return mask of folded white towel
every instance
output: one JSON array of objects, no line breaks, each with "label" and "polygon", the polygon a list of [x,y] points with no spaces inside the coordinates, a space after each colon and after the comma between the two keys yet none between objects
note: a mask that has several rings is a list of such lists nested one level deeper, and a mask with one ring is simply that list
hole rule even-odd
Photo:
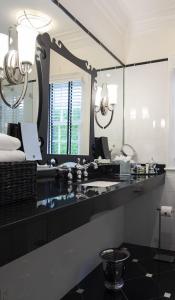
[{"label": "folded white towel", "polygon": [[25,153],[19,150],[12,150],[10,151],[0,150],[0,162],[21,162],[25,160]]},{"label": "folded white towel", "polygon": [[9,136],[5,134],[0,133],[0,150],[16,150],[20,148],[21,144],[20,140],[14,137]]}]

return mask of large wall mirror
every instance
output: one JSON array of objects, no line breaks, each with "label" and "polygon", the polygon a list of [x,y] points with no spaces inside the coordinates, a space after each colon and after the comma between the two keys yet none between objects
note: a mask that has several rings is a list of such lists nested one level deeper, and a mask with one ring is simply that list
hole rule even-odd
[{"label": "large wall mirror", "polygon": [[58,161],[65,161],[69,158],[73,160],[78,156],[83,156],[88,157],[92,155],[92,151],[94,131],[92,124],[93,122],[92,103],[95,92],[94,89],[95,79],[97,75],[97,71],[89,65],[87,61],[80,59],[72,54],[64,45],[61,41],[56,41],[56,39],[51,39],[48,34],[38,36],[38,43],[40,47],[39,64],[39,69],[41,69],[39,80],[41,102],[42,104],[40,108],[42,112],[39,124],[39,135],[42,143],[41,144],[43,160],[48,161],[54,158]]},{"label": "large wall mirror", "polygon": [[[35,3],[29,0],[17,0],[12,3],[11,0],[6,0],[3,6],[3,10],[0,14],[0,22],[1,32],[7,33],[8,27],[16,22],[15,18],[17,10],[26,9],[38,10],[52,17],[53,25],[49,33],[50,39],[49,54],[49,59],[44,59],[45,53],[41,53],[37,52],[37,59],[29,79],[28,89],[24,101],[20,107],[14,110],[10,110],[0,99],[0,132],[6,132],[8,122],[33,122],[38,124],[39,132],[39,136],[48,138],[41,141],[43,156],[43,162],[50,161],[52,156],[57,158],[58,163],[65,161],[75,161],[80,156],[90,158],[92,147],[93,137],[104,136],[108,137],[109,145],[110,149],[117,151],[121,148],[123,141],[123,67],[119,61],[107,51],[75,22],[62,8],[61,1],[55,1],[39,0]],[[94,120],[94,94],[93,99],[88,95],[92,95],[92,70],[97,69],[97,77],[96,75],[97,87],[105,83],[117,85],[117,102],[115,106],[113,121],[109,127],[105,129],[101,129]],[[19,92],[20,86],[11,86],[7,85],[4,89],[7,96],[13,101]],[[63,46],[58,54],[55,48],[50,46],[54,37],[57,45],[58,40]],[[38,83],[38,77],[48,83],[42,90]],[[105,124],[109,115],[105,116],[99,116],[100,122]],[[63,48],[68,50],[68,57],[64,56],[61,52]],[[42,64],[42,68],[38,59],[38,55],[41,56]],[[61,95],[58,108],[58,95]],[[89,73],[87,71],[90,65],[92,66]],[[37,46],[44,48],[45,44]],[[65,95],[69,96],[65,102]],[[9,14],[9,6],[11,9],[11,14]],[[83,63],[79,65],[76,61]],[[96,77],[94,72],[93,79]],[[88,61],[85,65],[84,61]],[[84,69],[80,66],[84,65]],[[46,76],[46,69],[48,73]]]}]

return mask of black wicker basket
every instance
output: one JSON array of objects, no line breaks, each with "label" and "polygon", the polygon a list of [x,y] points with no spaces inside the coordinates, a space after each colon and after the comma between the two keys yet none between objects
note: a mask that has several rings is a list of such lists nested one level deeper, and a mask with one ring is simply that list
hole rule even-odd
[{"label": "black wicker basket", "polygon": [[26,200],[30,200],[35,199],[36,195],[36,172],[37,166],[35,161],[25,161],[23,162],[0,162],[0,206],[20,201]]}]

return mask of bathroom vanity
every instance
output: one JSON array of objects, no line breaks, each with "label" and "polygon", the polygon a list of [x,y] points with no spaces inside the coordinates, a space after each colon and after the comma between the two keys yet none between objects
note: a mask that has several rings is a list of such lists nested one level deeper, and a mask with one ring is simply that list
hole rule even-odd
[{"label": "bathroom vanity", "polygon": [[[102,178],[90,179],[84,182],[72,182],[71,184],[61,180],[55,179],[44,179],[37,182],[37,197],[30,201],[8,205],[0,208],[0,266],[4,265],[36,249],[89,222],[93,219],[120,206],[124,206],[128,202],[154,189],[159,186],[164,184],[165,180],[165,174],[160,175],[140,176],[122,176]],[[101,182],[110,182],[110,186],[104,187],[102,183],[100,187],[93,186],[93,182],[97,180]],[[91,183],[89,187],[88,182]]]}]

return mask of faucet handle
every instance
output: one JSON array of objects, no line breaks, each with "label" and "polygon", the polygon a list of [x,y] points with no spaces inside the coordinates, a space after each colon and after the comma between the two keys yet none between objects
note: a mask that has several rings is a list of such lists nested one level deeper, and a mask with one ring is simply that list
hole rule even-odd
[{"label": "faucet handle", "polygon": [[85,157],[82,161],[83,165],[87,164],[86,163],[86,161]]},{"label": "faucet handle", "polygon": [[77,158],[77,164],[75,166],[77,170],[80,170],[82,168],[81,163],[80,165],[81,159],[79,158]]},{"label": "faucet handle", "polygon": [[72,181],[73,177],[71,168],[69,168],[68,171],[68,175],[67,176],[69,181]]},{"label": "faucet handle", "polygon": [[85,167],[84,170],[83,174],[85,179],[86,178],[88,177],[88,172],[87,171],[88,167]]},{"label": "faucet handle", "polygon": [[94,170],[98,169],[98,165],[96,161],[93,161],[92,163]]},{"label": "faucet handle", "polygon": [[53,157],[50,161],[50,167],[54,167],[56,165],[56,161]]},{"label": "faucet handle", "polygon": [[81,169],[77,169],[77,178],[79,181],[80,179],[81,181],[82,173]]}]

